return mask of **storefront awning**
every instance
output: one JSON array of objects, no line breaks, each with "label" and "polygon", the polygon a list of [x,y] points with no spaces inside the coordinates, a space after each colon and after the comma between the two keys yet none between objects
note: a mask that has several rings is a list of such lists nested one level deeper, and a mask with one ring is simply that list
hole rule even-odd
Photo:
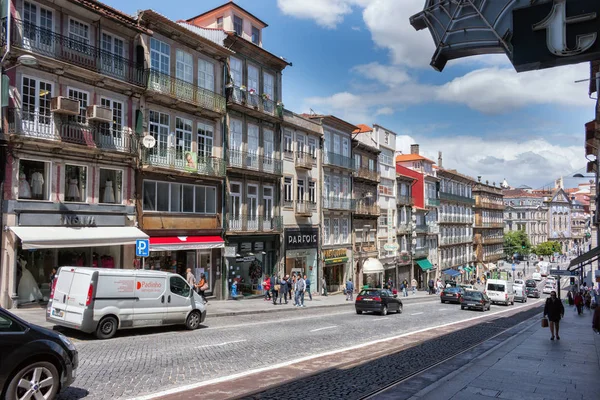
[{"label": "storefront awning", "polygon": [[134,227],[82,227],[78,228],[68,227],[9,227],[21,240],[23,249],[40,249],[74,247],[90,247],[120,245],[135,245],[137,239],[148,239],[148,235]]},{"label": "storefront awning", "polygon": [[219,236],[170,236],[168,237],[150,237],[150,251],[169,251],[186,250],[203,249],[224,248],[224,240]]},{"label": "storefront awning", "polygon": [[469,273],[473,271],[473,268],[468,266],[467,266],[463,268],[463,270]]},{"label": "storefront awning", "polygon": [[597,247],[573,259],[570,263],[568,269],[570,269],[575,266],[577,266],[580,264],[587,264],[591,262],[595,258],[600,256],[600,246]]},{"label": "storefront awning", "polygon": [[363,273],[366,274],[380,273],[384,273],[384,268],[381,262],[378,260],[374,258],[369,258],[364,262],[363,267]]},{"label": "storefront awning", "polygon": [[454,269],[446,269],[448,270],[444,270],[443,273],[452,277],[454,277],[462,274],[458,271]]},{"label": "storefront awning", "polygon": [[497,268],[496,264],[492,263],[487,263],[489,264],[484,264],[486,268],[487,269],[491,271],[492,270],[498,269]]},{"label": "storefront awning", "polygon": [[420,260],[416,260],[416,262],[423,271],[427,271],[434,268],[433,266],[428,259],[418,259]]}]

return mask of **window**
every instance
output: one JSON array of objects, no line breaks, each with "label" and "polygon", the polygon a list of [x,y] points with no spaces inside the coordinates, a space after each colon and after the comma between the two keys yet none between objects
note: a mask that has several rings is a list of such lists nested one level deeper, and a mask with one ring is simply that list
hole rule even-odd
[{"label": "window", "polygon": [[109,74],[113,74],[122,77],[125,75],[124,61],[125,57],[125,45],[123,40],[107,33],[103,32],[101,36],[101,48],[103,52],[101,54],[102,64],[102,69]]},{"label": "window", "polygon": [[235,119],[230,119],[230,149],[235,152],[241,152],[243,144],[242,137],[242,121]]},{"label": "window", "polygon": [[178,295],[184,297],[189,297],[191,292],[190,286],[181,277],[177,276],[170,276],[170,290],[173,294]]},{"label": "window", "polygon": [[371,159],[369,159],[369,170],[372,171],[376,171],[376,169],[375,160]]},{"label": "window", "polygon": [[329,244],[331,243],[330,236],[330,219],[328,218],[324,218],[323,221],[323,238],[324,244]]},{"label": "window", "polygon": [[274,156],[274,134],[272,130],[267,129],[263,129],[263,150],[265,158],[265,163],[271,163]]},{"label": "window", "polygon": [[349,234],[348,219],[344,218],[342,219],[341,220],[341,243],[347,243],[349,240]]},{"label": "window", "polygon": [[393,196],[393,193],[394,185],[393,181],[388,180],[384,180],[382,179],[379,185],[379,193],[383,195],[389,196]]},{"label": "window", "polygon": [[342,183],[341,188],[340,197],[344,199],[349,199],[351,195],[350,190],[350,180],[347,176],[342,178]]},{"label": "window", "polygon": [[156,145],[150,150],[154,154],[158,154],[159,156],[166,157],[166,153],[168,145],[168,139],[170,127],[170,116],[167,114],[151,110],[149,111],[149,134],[153,136],[156,140]]},{"label": "window", "polygon": [[122,171],[109,169],[100,168],[99,180],[100,178],[99,186],[100,190],[99,195],[99,203],[116,204],[122,204]]},{"label": "window", "polygon": [[240,87],[241,86],[243,82],[242,77],[242,61],[239,59],[232,57],[230,57],[230,67],[231,79],[233,80],[233,84],[236,86]]},{"label": "window", "polygon": [[187,213],[208,214],[212,215],[216,214],[216,188],[211,186],[189,185],[174,183],[160,182],[145,180],[143,183],[143,207],[144,211],[160,211],[176,213],[182,212]]},{"label": "window", "polygon": [[192,121],[184,118],[176,117],[175,132],[175,136],[176,144],[175,142],[176,153],[177,159],[182,160],[186,157],[187,159],[187,153],[191,152],[192,132]]},{"label": "window", "polygon": [[333,239],[334,244],[338,244],[340,243],[339,228],[339,219],[335,218],[333,220]]},{"label": "window", "polygon": [[354,156],[354,168],[359,169],[360,169],[361,165],[361,155],[355,153]]},{"label": "window", "polygon": [[297,133],[296,136],[297,147],[296,149],[299,154],[302,153],[304,153],[305,149],[305,136],[299,133]]},{"label": "window", "polygon": [[207,158],[212,157],[213,141],[213,134],[214,126],[210,124],[206,124],[198,121],[197,128],[197,152],[199,158]]},{"label": "window", "polygon": [[379,160],[381,164],[392,165],[394,165],[393,158],[393,151],[388,149],[381,149],[381,152],[379,156]]},{"label": "window", "polygon": [[308,148],[309,152],[313,159],[316,159],[317,157],[317,143],[316,138],[312,137],[309,137],[308,140]]},{"label": "window", "polygon": [[267,186],[263,187],[263,211],[265,220],[271,219],[273,216],[273,187],[271,186]]},{"label": "window", "polygon": [[223,17],[218,17],[216,21],[217,27],[217,29],[223,29]]},{"label": "window", "polygon": [[252,27],[252,38],[251,36],[252,43],[257,44],[255,45],[260,45],[260,30],[257,28],[253,26]]},{"label": "window", "polygon": [[49,200],[49,178],[50,164],[42,161],[24,160],[19,160],[19,175],[18,198],[20,199]]},{"label": "window", "polygon": [[308,201],[313,204],[316,204],[316,183],[314,180],[310,180],[309,182],[308,197]]},{"label": "window", "polygon": [[[78,21],[71,18],[69,20],[69,39],[71,39],[86,45],[90,44],[90,38],[89,27],[88,25]],[[86,48],[82,46],[82,50]]]},{"label": "window", "polygon": [[54,130],[52,124],[52,115],[50,107],[52,95],[52,83],[23,76],[22,79],[22,126],[25,133],[30,132],[33,134],[54,137]]},{"label": "window", "polygon": [[193,83],[193,63],[191,54],[183,51],[177,48],[176,53],[176,78],[189,83]]},{"label": "window", "polygon": [[269,100],[274,100],[275,96],[274,95],[274,81],[275,79],[273,75],[265,72],[264,74],[263,72],[263,94],[265,94]]},{"label": "window", "polygon": [[87,167],[74,165],[65,165],[65,185],[64,198],[65,202],[83,202],[87,201],[87,189],[86,185],[87,181]]},{"label": "window", "polygon": [[214,91],[215,79],[214,64],[202,59],[198,59],[198,86],[207,90]]},{"label": "window", "polygon": [[343,138],[342,143],[342,155],[345,157],[350,157],[349,149],[349,145],[350,143],[348,139],[349,138]]},{"label": "window", "polygon": [[293,202],[293,196],[292,181],[292,177],[285,177],[284,180],[284,201],[287,202]]},{"label": "window", "polygon": [[123,103],[106,98],[101,98],[101,105],[112,110],[112,122],[108,123],[104,123],[100,125],[100,131],[103,136],[101,139],[103,142],[106,141],[105,145],[114,145],[121,146],[125,145],[119,140],[122,138],[123,122]]},{"label": "window", "polygon": [[388,224],[388,220],[387,215],[383,215],[378,218],[378,224],[380,227],[384,227],[387,228]]},{"label": "window", "polygon": [[85,124],[87,123],[87,112],[88,100],[89,96],[87,92],[71,88],[68,88],[68,98],[79,101],[80,111],[78,116],[69,117],[69,119],[75,122]]},{"label": "window", "polygon": [[27,47],[31,45],[39,46],[40,45],[47,46],[52,48],[51,34],[53,31],[53,12],[50,10],[29,2],[25,1],[23,5],[23,20],[24,24],[23,29],[23,39],[24,43]]},{"label": "window", "polygon": [[304,202],[305,189],[304,180],[302,179],[297,179],[297,201],[301,203]]},{"label": "window", "polygon": [[384,140],[385,144],[389,144],[389,132],[385,132],[385,138]]},{"label": "window", "polygon": [[288,130],[284,130],[284,152],[290,154],[288,153],[293,153],[293,141],[292,132]]},{"label": "window", "polygon": [[20,332],[24,331],[24,328],[18,323],[7,316],[0,314],[0,333],[16,332]]},{"label": "window", "polygon": [[248,93],[251,94],[258,94],[259,86],[259,72],[258,68],[252,65],[248,65],[247,70],[247,81],[248,79],[247,85]]},{"label": "window", "polygon": [[239,17],[234,15],[234,29],[235,33],[239,36],[242,36],[243,28],[243,19]]}]

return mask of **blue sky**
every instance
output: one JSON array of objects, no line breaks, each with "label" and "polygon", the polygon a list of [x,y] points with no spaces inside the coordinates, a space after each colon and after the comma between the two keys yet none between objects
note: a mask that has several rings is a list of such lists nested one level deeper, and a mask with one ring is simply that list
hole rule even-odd
[{"label": "blue sky", "polygon": [[[434,46],[428,32],[415,32],[407,19],[422,8],[423,0],[237,0],[236,2],[269,24],[263,33],[263,44],[266,49],[291,61],[293,65],[284,71],[283,91],[286,108],[300,113],[312,109],[319,113],[332,113],[353,123],[380,124],[398,133],[398,150],[407,152],[410,143],[420,143],[422,154],[437,159],[437,152],[442,150],[445,168],[456,168],[464,173],[497,182],[505,178],[513,185],[527,184],[538,188],[560,176],[581,169],[585,164],[583,149],[584,123],[593,119],[594,101],[587,98],[587,84],[574,84],[575,80],[589,78],[589,67],[585,64],[517,74],[503,55],[483,56],[451,62],[441,74],[428,66]],[[131,0],[125,1],[106,0],[107,4],[134,15],[137,10],[151,8],[174,20],[188,18],[222,4],[225,0],[186,1]]]}]

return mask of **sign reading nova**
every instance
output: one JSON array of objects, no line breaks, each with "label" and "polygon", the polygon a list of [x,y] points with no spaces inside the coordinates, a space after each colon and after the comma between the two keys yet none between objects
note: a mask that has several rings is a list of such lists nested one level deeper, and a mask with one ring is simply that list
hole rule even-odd
[{"label": "sign reading nova", "polygon": [[285,242],[286,250],[299,249],[310,249],[318,247],[318,242],[319,228],[301,228],[299,229],[285,229]]}]

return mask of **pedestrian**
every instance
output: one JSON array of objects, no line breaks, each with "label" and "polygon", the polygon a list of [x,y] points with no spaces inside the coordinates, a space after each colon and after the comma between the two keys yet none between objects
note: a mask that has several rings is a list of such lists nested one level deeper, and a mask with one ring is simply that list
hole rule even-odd
[{"label": "pedestrian", "polygon": [[353,301],[353,294],[354,286],[350,277],[346,283],[346,301]]},{"label": "pedestrian", "polygon": [[270,278],[267,276],[263,282],[262,285],[265,292],[265,295],[264,300],[266,301],[270,301],[271,299],[270,293],[271,289]]},{"label": "pedestrian", "polygon": [[387,288],[388,290],[392,290],[393,286],[393,282],[391,278],[391,276],[388,280],[387,284]]},{"label": "pedestrian", "polygon": [[600,307],[596,307],[594,311],[592,323],[592,327],[595,333],[600,334]]},{"label": "pedestrian", "polygon": [[583,297],[581,292],[577,292],[574,299],[574,303],[577,310],[578,315],[581,315],[583,310],[583,304],[584,302]]},{"label": "pedestrian", "polygon": [[[294,271],[292,278],[288,277],[290,276],[288,275],[285,276],[287,283],[287,292],[289,296],[289,299],[291,302],[292,298],[293,283],[295,283],[296,278],[296,274]],[[287,305],[287,300],[286,303]]]},{"label": "pedestrian", "polygon": [[434,293],[434,284],[435,284],[433,279],[430,279],[428,283],[428,287],[429,291],[428,294],[430,295]]},{"label": "pedestrian", "polygon": [[190,285],[194,290],[196,287],[196,279],[193,273],[192,272],[191,268],[187,268],[186,273],[186,280],[189,286]]},{"label": "pedestrian", "polygon": [[52,270],[49,278],[51,279],[49,280],[51,287],[52,285],[52,284],[57,275],[57,271],[56,268],[52,268]]},{"label": "pedestrian", "polygon": [[287,296],[289,292],[289,283],[290,279],[289,279],[288,275],[284,275],[284,276],[280,281],[280,289],[279,300],[279,304],[282,304],[282,300],[284,300],[286,305],[287,303],[288,305],[288,300]]},{"label": "pedestrian", "polygon": [[544,309],[544,317],[548,317],[551,333],[551,341],[556,337],[557,340],[560,340],[559,331],[559,323],[561,318],[564,317],[564,307],[561,301],[557,297],[556,291],[552,291],[550,298],[546,299],[546,303]]},{"label": "pedestrian", "polygon": [[584,303],[586,308],[591,311],[591,296],[590,291],[589,291],[585,293],[584,298]]},{"label": "pedestrian", "polygon": [[205,292],[208,288],[208,284],[204,273],[202,273],[200,277],[200,281],[197,286],[198,286],[198,291],[199,295],[203,298],[204,304],[208,304],[208,302],[205,296]]},{"label": "pedestrian", "polygon": [[272,295],[273,305],[276,305],[277,298],[279,294],[280,290],[280,283],[278,278],[274,272],[270,279],[270,284],[272,292]]},{"label": "pedestrian", "polygon": [[570,290],[567,294],[567,297],[568,305],[572,307],[574,305],[574,301],[573,296],[571,291]]},{"label": "pedestrian", "polygon": [[302,276],[300,274],[297,278],[295,285],[295,306],[300,307],[305,307],[304,302],[304,293],[306,289],[306,285],[304,280]]},{"label": "pedestrian", "polygon": [[312,301],[311,285],[311,281],[310,280],[307,276],[308,275],[304,275],[304,279],[306,286],[306,291],[308,294],[310,301]]},{"label": "pedestrian", "polygon": [[[414,277],[411,281],[412,293],[414,295],[416,294],[416,290],[418,283],[416,279]],[[431,282],[433,282],[432,279]]]},{"label": "pedestrian", "polygon": [[438,278],[437,281],[437,287],[436,294],[440,294],[443,289],[443,285],[441,279]]},{"label": "pedestrian", "polygon": [[407,279],[404,279],[402,283],[403,298],[404,297],[408,297],[408,287],[409,283],[408,283]]},{"label": "pedestrian", "polygon": [[327,291],[327,284],[326,279],[324,276],[322,279],[322,284],[323,296],[328,296]]},{"label": "pedestrian", "polygon": [[481,282],[481,281],[480,277],[477,277],[477,284],[478,286]]},{"label": "pedestrian", "polygon": [[405,281],[403,280],[400,284],[400,290],[402,291],[403,295],[403,297],[406,297],[406,290]]}]

